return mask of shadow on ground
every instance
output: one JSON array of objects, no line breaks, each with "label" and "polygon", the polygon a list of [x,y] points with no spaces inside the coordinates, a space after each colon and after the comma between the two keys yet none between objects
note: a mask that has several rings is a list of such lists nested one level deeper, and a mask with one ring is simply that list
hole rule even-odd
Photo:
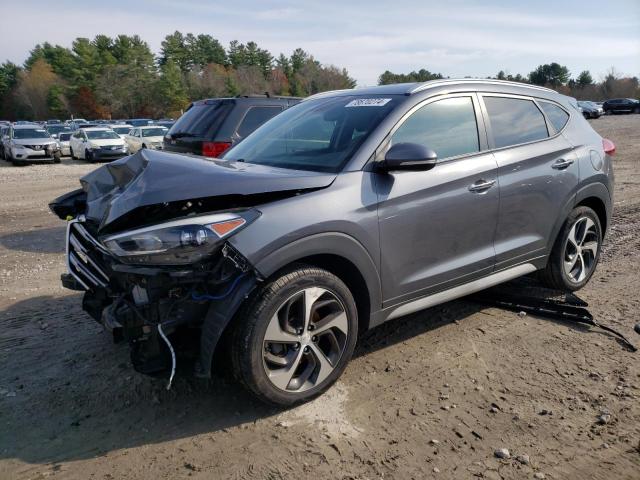
[{"label": "shadow on ground", "polygon": [[27,231],[16,232],[0,236],[0,243],[5,249],[34,253],[63,253],[65,249],[65,236],[66,226],[35,229]]}]

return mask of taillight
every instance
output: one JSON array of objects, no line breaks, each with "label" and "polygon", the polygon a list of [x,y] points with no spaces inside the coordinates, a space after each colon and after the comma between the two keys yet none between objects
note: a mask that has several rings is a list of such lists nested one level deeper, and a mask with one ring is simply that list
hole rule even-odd
[{"label": "taillight", "polygon": [[616,149],[615,145],[611,140],[604,138],[602,140],[603,147],[605,154],[609,155],[613,155],[615,153]]},{"label": "taillight", "polygon": [[220,155],[230,147],[231,147],[231,142],[202,142],[202,155],[208,157],[217,157]]}]

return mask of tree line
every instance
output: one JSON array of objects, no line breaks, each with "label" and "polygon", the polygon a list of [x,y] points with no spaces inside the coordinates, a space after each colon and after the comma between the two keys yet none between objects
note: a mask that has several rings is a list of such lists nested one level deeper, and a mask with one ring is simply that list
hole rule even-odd
[{"label": "tree line", "polygon": [[[568,68],[555,62],[540,65],[527,75],[518,74],[514,75],[508,74],[501,70],[494,76],[488,78],[520,82],[549,87],[561,93],[574,97],[579,100],[592,100],[597,101],[612,98],[640,98],[639,78],[622,76],[612,67],[599,82],[595,81],[588,70],[582,71],[573,79]],[[408,82],[421,82],[446,78],[443,74],[431,72],[424,69],[406,74],[399,74],[387,71],[380,75],[378,81],[379,85]]]},{"label": "tree line", "polygon": [[22,66],[7,61],[0,66],[0,119],[35,119],[79,117],[90,118],[177,117],[194,99],[262,93],[277,95],[305,96],[326,90],[355,87],[355,82],[344,68],[321,64],[309,53],[299,48],[288,55],[280,54],[277,58],[254,42],[242,43],[233,40],[226,49],[217,39],[205,34],[195,35],[177,31],[165,37],[159,56],[155,56],[147,43],[138,36],[119,35],[114,38],[99,34],[93,39],[77,38],[69,48],[45,43],[36,45]]},{"label": "tree line", "polygon": [[[146,42],[138,36],[119,35],[114,38],[99,34],[93,39],[77,38],[69,48],[45,42],[34,47],[22,66],[7,61],[0,65],[0,119],[37,119],[79,117],[89,118],[176,117],[195,99],[262,93],[277,95],[305,96],[327,90],[355,87],[356,83],[346,69],[320,63],[309,53],[297,47],[290,55],[280,54],[277,58],[254,42],[243,43],[233,41],[226,47],[210,35],[176,32],[164,37],[159,55],[154,55]],[[602,100],[615,97],[640,98],[638,77],[622,77],[612,67],[598,83],[587,69],[573,78],[567,67],[554,62],[538,66],[527,75],[513,75],[501,70],[493,78],[547,86],[578,99]],[[425,81],[445,78],[444,74],[422,69],[408,73],[394,73],[387,70],[379,76],[378,84]]]}]

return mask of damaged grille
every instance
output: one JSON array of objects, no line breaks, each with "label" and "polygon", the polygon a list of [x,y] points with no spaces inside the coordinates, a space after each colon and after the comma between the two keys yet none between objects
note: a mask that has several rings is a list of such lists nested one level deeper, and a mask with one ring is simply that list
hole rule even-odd
[{"label": "damaged grille", "polygon": [[103,248],[88,232],[77,219],[68,223],[67,236],[67,265],[69,272],[85,289],[90,290],[97,288],[103,288],[107,286],[109,278],[100,265],[99,253]]}]

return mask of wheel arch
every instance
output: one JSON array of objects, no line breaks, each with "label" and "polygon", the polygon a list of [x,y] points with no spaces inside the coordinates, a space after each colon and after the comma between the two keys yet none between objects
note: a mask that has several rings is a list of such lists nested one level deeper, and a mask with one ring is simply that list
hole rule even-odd
[{"label": "wheel arch", "polygon": [[595,211],[601,223],[603,238],[604,238],[609,227],[612,211],[612,202],[609,190],[604,184],[597,182],[585,186],[576,193],[575,203],[575,207],[584,206],[588,207]]},{"label": "wheel arch", "polygon": [[382,302],[381,297],[381,284],[377,266],[363,245],[350,235],[338,232],[328,232],[305,237],[290,243],[278,249],[266,256],[256,263],[255,268],[261,275],[267,278],[292,264],[301,263],[328,270],[342,280],[350,290],[354,296],[358,310],[359,322],[359,331],[363,332],[369,328],[371,315],[380,308]]}]

